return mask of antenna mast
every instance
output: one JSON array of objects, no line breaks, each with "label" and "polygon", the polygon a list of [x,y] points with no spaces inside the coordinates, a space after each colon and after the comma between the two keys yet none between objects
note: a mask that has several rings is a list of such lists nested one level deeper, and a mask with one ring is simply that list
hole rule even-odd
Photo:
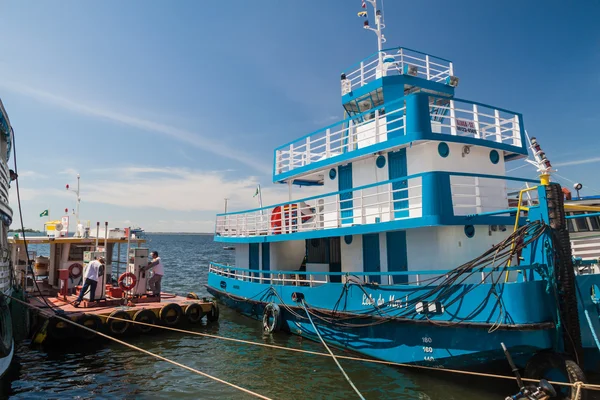
[{"label": "antenna mast", "polygon": [[77,174],[77,189],[75,190],[70,188],[68,184],[66,185],[66,189],[75,193],[77,197],[76,210],[75,215],[77,222],[78,226],[79,224],[79,208],[81,199],[80,196],[80,176],[81,175]]},{"label": "antenna mast", "polygon": [[[382,11],[377,8],[377,0],[362,0],[362,8],[367,9],[366,2],[372,5],[373,13],[375,17],[375,24],[376,28],[369,27],[368,15],[367,11],[362,11],[358,13],[358,17],[365,17],[366,19],[364,22],[364,28],[373,32],[377,35],[378,53],[378,67],[380,71],[382,71],[383,59],[383,53],[382,55],[383,45],[386,41],[386,39],[382,32],[386,25],[383,22],[383,18]],[[381,0],[382,4],[383,6],[383,0]]]},{"label": "antenna mast", "polygon": [[530,148],[533,154],[535,162],[528,159],[524,160],[535,166],[540,174],[540,181],[542,185],[548,185],[550,182],[550,176],[551,172],[553,172],[551,163],[550,162],[541,148],[535,137],[529,138],[526,132],[527,137],[530,142]]}]

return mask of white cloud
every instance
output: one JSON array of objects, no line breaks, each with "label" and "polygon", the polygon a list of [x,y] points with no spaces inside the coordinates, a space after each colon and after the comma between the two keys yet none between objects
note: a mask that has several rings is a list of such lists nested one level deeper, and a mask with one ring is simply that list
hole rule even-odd
[{"label": "white cloud", "polygon": [[582,159],[564,162],[554,164],[554,166],[559,167],[578,165],[596,163],[600,162],[600,157],[594,157],[592,158]]},{"label": "white cloud", "polygon": [[121,113],[95,106],[87,105],[83,102],[62,97],[24,85],[4,82],[0,82],[0,85],[9,90],[70,111],[119,123],[152,132],[159,133],[201,149],[208,151],[223,157],[236,160],[262,173],[268,174],[272,172],[270,166],[253,158],[249,157],[247,153],[238,151],[222,143],[186,130],[158,122]]}]

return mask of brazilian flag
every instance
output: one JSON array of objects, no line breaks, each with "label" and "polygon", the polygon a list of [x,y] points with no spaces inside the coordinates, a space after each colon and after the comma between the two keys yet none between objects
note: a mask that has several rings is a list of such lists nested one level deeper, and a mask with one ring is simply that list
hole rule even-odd
[{"label": "brazilian flag", "polygon": [[44,210],[41,214],[40,212],[40,217],[48,216],[49,214],[49,210]]}]

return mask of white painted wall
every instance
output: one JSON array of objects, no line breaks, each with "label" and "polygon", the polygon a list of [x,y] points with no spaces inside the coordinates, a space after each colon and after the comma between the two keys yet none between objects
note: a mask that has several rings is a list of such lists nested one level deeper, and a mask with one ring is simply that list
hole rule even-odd
[{"label": "white painted wall", "polygon": [[[306,269],[307,273],[322,272],[329,272],[329,264],[325,263],[307,263],[306,265]],[[321,281],[325,281],[327,277],[326,275],[313,275],[313,279],[316,280]]]},{"label": "white painted wall", "polygon": [[[511,232],[510,228],[503,232],[498,231],[489,233],[489,225],[476,225],[474,238],[468,238],[464,233],[464,226],[429,227],[412,229],[407,230],[407,245],[408,271],[453,269],[479,256],[485,251],[508,237]],[[409,282],[415,282],[415,276],[409,276]],[[421,280],[436,275],[422,275]],[[472,281],[481,280],[479,276]]]},{"label": "white painted wall", "polygon": [[270,244],[271,260],[271,270],[292,271],[299,270],[305,255],[305,240],[292,240],[294,241],[272,242]]},{"label": "white painted wall", "polygon": [[249,243],[240,243],[235,245],[235,267],[245,269],[249,269]]},{"label": "white painted wall", "polygon": [[348,246],[342,236],[341,240],[341,272],[363,272],[363,250],[362,235],[353,235],[353,240]]}]

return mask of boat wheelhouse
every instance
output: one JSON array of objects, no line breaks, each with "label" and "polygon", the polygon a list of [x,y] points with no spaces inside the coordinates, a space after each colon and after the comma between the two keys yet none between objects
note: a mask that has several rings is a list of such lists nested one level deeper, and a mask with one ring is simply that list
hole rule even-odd
[{"label": "boat wheelhouse", "polygon": [[[468,368],[505,358],[499,342],[504,342],[521,365],[542,350],[580,354],[581,342],[564,339],[580,336],[576,296],[571,289],[562,291],[559,300],[547,288],[558,283],[549,277],[561,270],[563,282],[573,282],[573,260],[562,257],[558,263],[544,249],[544,240],[570,253],[565,218],[554,211],[563,206],[560,186],[549,183],[549,164],[534,140],[527,140],[520,112],[455,97],[458,81],[451,61],[405,48],[382,49],[381,15],[374,0],[366,0],[373,5],[377,29],[364,25],[377,33],[379,50],[341,74],[341,95],[345,119],[279,147],[274,151],[273,182],[289,186],[289,201],[256,209],[217,214],[214,240],[236,247],[235,265],[210,264],[207,289],[223,303],[262,321],[267,333],[280,329],[317,340],[322,336],[327,343],[387,361]],[[541,181],[506,176],[506,164],[527,156],[530,148],[540,169]],[[321,193],[311,197],[295,198],[293,188],[306,185],[315,186]],[[557,322],[569,314],[574,320]]]}]

